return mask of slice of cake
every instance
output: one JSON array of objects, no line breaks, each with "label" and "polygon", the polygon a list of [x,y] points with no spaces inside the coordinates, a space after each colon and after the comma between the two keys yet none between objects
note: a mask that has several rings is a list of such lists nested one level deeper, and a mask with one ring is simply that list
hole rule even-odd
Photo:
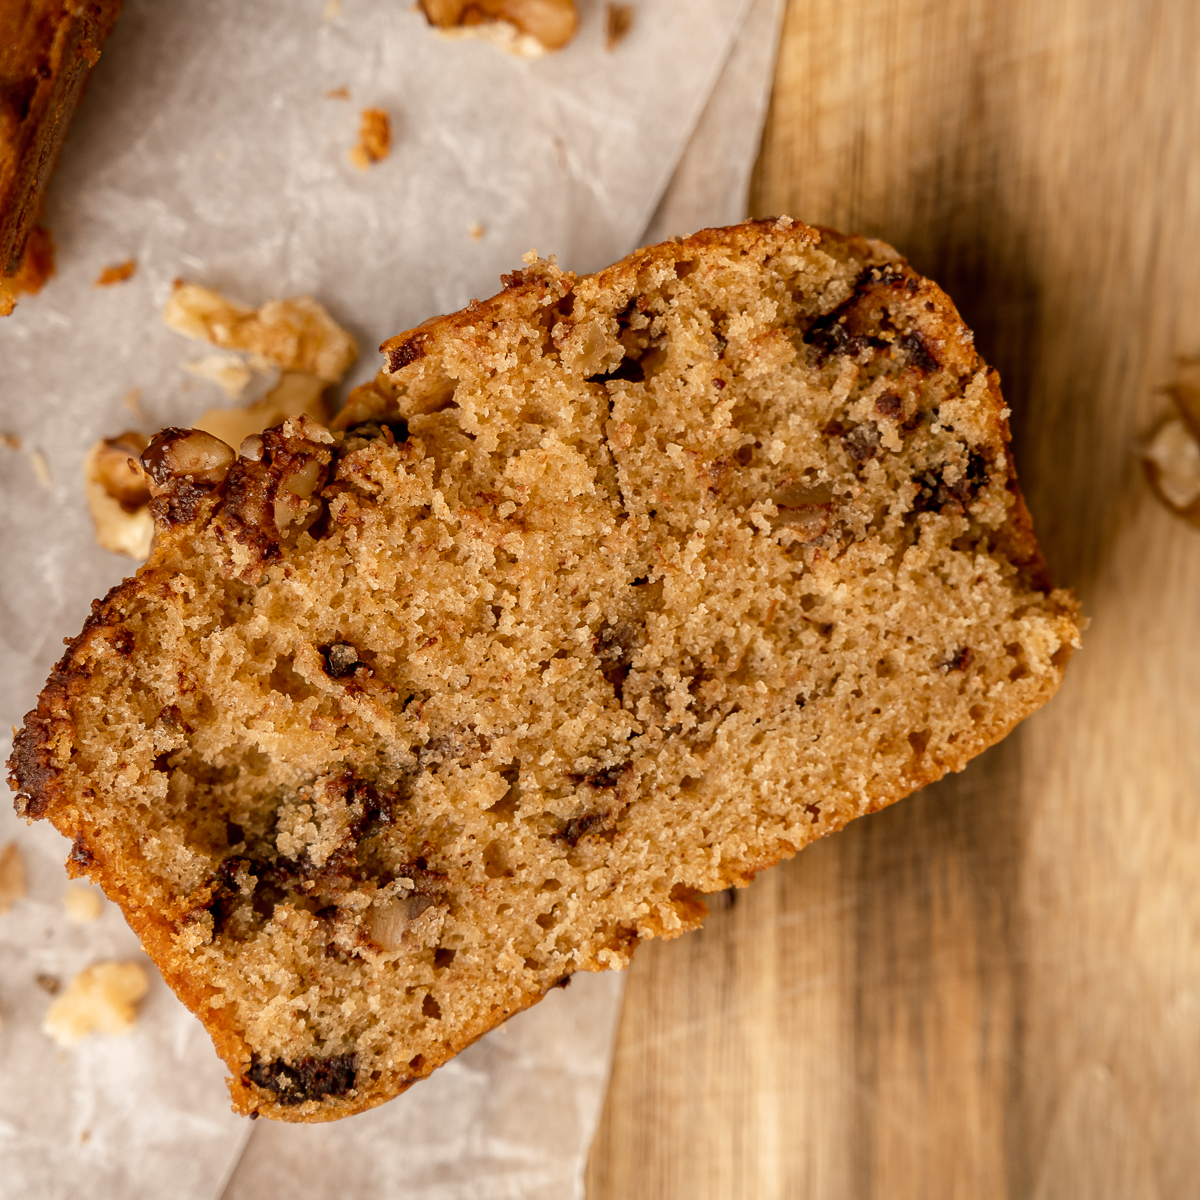
[{"label": "slice of cake", "polygon": [[745,883],[780,858],[964,764],[1052,696],[1079,635],[1076,603],[1049,585],[1015,479],[999,385],[947,297],[884,244],[815,230],[783,218],[714,231],[640,251],[596,276],[578,278],[531,256],[497,296],[390,340],[387,370],[352,396],[333,433],[303,416],[232,448],[203,431],[166,430],[144,452],[157,531],[150,562],[96,605],[19,732],[11,764],[20,814],[48,818],[74,842],[68,864],[117,900],[169,982],[206,1025],[229,1068],[236,1109],[297,1122],[357,1113],[396,1094],[576,971],[624,967],[639,940],[693,929],[707,913],[701,895]]},{"label": "slice of cake", "polygon": [[19,292],[37,291],[47,274],[52,274],[49,237],[43,230],[29,245],[41,208],[45,188],[86,81],[119,12],[122,0],[0,0],[0,317],[10,313]]}]

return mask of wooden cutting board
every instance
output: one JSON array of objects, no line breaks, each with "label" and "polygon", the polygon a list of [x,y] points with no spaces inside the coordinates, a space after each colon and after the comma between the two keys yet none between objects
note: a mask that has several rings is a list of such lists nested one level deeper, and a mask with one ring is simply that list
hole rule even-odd
[{"label": "wooden cutting board", "polygon": [[781,213],[887,239],[949,290],[1004,380],[1021,476],[1055,579],[1076,588],[1093,623],[1056,700],[964,772],[848,829],[762,877],[695,935],[642,948],[631,972],[613,1077],[587,1180],[592,1200],[995,1197],[1096,1200],[1200,1196],[1200,534],[1163,512],[1148,494],[1132,450],[1167,405],[1156,389],[1171,377],[1177,355],[1200,355],[1200,3],[1183,0],[791,0],[752,204],[756,214]]}]

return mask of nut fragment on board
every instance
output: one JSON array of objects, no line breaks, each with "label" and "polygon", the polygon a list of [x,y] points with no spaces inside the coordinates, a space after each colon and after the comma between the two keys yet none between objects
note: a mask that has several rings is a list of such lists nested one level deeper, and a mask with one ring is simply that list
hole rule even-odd
[{"label": "nut fragment on board", "polygon": [[26,883],[23,859],[16,842],[9,842],[0,853],[0,914],[8,912],[16,901],[24,898],[26,894]]},{"label": "nut fragment on board", "polygon": [[103,911],[103,897],[98,889],[83,884],[73,884],[67,888],[63,896],[63,908],[69,918],[74,922],[85,923],[97,920]]},{"label": "nut fragment on board", "polygon": [[149,443],[149,438],[137,431],[128,431],[115,438],[105,439],[93,446],[84,460],[83,469],[86,498],[98,544],[104,549],[144,560],[149,554],[153,531],[153,520],[149,511],[150,494],[148,481],[138,461],[140,455]]},{"label": "nut fragment on board", "polygon": [[493,42],[505,51],[524,57],[536,57],[548,51],[559,50],[571,40],[578,28],[578,16],[574,0],[418,0],[418,7],[430,24],[447,36],[479,37]]},{"label": "nut fragment on board", "polygon": [[1177,378],[1164,389],[1176,405],[1177,415],[1168,416],[1142,448],[1140,453],[1146,476],[1155,495],[1171,512],[1200,527],[1200,360],[1182,360]]},{"label": "nut fragment on board", "polygon": [[144,968],[136,962],[102,962],[85,969],[77,975],[62,995],[52,1004],[43,1021],[42,1030],[62,1047],[71,1047],[91,1033],[118,1034],[129,1031],[136,1022],[136,1005],[148,991],[148,979]]},{"label": "nut fragment on board", "polygon": [[226,349],[248,352],[288,370],[307,370],[329,383],[339,381],[359,354],[353,337],[336,323],[321,304],[307,296],[269,301],[257,310],[233,302],[210,289],[194,284],[179,284],[164,307],[163,319],[169,328],[181,334]]},{"label": "nut fragment on board", "polygon": [[365,108],[361,113],[358,143],[348,152],[351,162],[361,170],[366,170],[374,164],[383,160],[389,155],[391,147],[391,130],[390,119],[386,111],[375,108]]}]

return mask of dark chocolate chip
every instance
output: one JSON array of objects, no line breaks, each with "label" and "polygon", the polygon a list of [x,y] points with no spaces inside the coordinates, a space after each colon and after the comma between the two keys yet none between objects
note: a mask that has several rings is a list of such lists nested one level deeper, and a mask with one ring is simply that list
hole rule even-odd
[{"label": "dark chocolate chip", "polygon": [[309,1056],[290,1064],[278,1059],[265,1063],[255,1059],[246,1077],[249,1082],[276,1094],[279,1103],[288,1106],[297,1105],[309,1100],[320,1100],[327,1097],[344,1095],[355,1086],[356,1071],[354,1053],[321,1058]]}]

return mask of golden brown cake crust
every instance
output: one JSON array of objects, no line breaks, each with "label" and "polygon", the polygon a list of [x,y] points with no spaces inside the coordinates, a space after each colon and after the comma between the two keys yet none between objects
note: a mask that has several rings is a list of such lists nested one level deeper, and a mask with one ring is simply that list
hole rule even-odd
[{"label": "golden brown cake crust", "polygon": [[120,0],[0,0],[0,276],[13,277],[21,270],[27,238],[39,214],[44,191],[86,80],[120,11]]},{"label": "golden brown cake crust", "polygon": [[240,457],[209,435],[167,430],[143,457],[155,483],[156,544],[147,565],[94,606],[16,737],[10,766],[20,815],[48,818],[75,843],[67,867],[104,885],[182,1000],[203,1020],[228,1066],[237,1110],[297,1122],[358,1113],[400,1092],[575,971],[623,967],[640,937],[679,935],[704,919],[702,894],[738,884],[809,843],[963,765],[1054,694],[1078,636],[1078,609],[1069,594],[1051,591],[1013,469],[1001,392],[948,298],[885,245],[779,220],[715,230],[643,250],[592,277],[577,278],[539,260],[505,278],[505,292],[387,341],[388,370],[352,395],[332,434],[303,419],[268,433]]}]

